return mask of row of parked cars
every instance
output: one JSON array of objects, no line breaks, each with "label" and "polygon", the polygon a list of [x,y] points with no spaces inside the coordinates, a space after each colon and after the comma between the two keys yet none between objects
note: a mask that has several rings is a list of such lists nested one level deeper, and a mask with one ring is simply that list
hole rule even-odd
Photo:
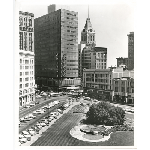
[{"label": "row of parked cars", "polygon": [[56,105],[57,104],[59,104],[59,101],[55,100],[57,101],[50,102],[50,103],[43,106],[43,107],[36,110],[29,114],[24,117],[20,118],[19,123],[19,128],[21,126],[21,122],[26,122],[36,118],[36,115],[42,114],[46,112],[47,109],[52,107]]},{"label": "row of parked cars", "polygon": [[43,127],[48,126],[49,126],[50,122],[54,120],[55,119],[57,119],[60,114],[63,114],[64,109],[61,107],[59,107],[59,108],[47,115],[47,116],[43,118],[34,125],[29,129],[21,132],[19,135],[19,143],[20,145],[27,142],[28,141],[30,141],[32,136],[37,135],[35,134],[39,134],[39,132]]}]

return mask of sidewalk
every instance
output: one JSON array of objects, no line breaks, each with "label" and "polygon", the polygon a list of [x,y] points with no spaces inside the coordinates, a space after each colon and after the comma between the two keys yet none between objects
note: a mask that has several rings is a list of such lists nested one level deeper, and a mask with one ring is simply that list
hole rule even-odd
[{"label": "sidewalk", "polygon": [[26,143],[20,145],[23,146],[29,146],[33,143],[40,137],[41,137],[44,132],[53,124],[58,120],[56,119],[58,119],[68,112],[68,111],[72,109],[72,107],[76,106],[74,105],[78,105],[81,103],[79,102],[73,102],[72,105],[69,106],[69,108],[63,111],[63,114],[59,114],[58,118],[51,121],[49,125],[50,126],[46,126],[42,128],[39,132],[39,134],[37,134],[31,137],[31,141],[27,141]]}]

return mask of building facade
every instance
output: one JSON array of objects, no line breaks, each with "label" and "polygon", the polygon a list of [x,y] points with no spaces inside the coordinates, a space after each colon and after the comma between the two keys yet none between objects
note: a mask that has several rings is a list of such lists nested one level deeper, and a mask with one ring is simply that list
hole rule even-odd
[{"label": "building facade", "polygon": [[128,58],[118,57],[120,58],[116,58],[117,60],[117,67],[119,67],[121,65],[125,65],[128,69]]},{"label": "building facade", "polygon": [[112,73],[113,78],[120,78],[125,77],[134,78],[134,71],[132,70],[124,70],[124,68],[122,67],[116,67],[118,68],[114,68],[112,71],[113,75]]},{"label": "building facade", "polygon": [[122,77],[120,78],[113,78],[113,84],[114,98],[112,98],[116,101],[120,101],[124,103],[134,103],[134,78],[128,77]]},{"label": "building facade", "polygon": [[[49,13],[41,17],[35,19],[35,54],[36,52],[35,59],[35,66],[36,78],[36,82],[40,87],[51,88],[54,90],[58,90],[59,86],[61,86],[63,80],[67,78],[73,79],[78,77],[78,13],[76,12],[71,11],[63,9],[56,10],[56,9],[55,5],[53,5],[48,7],[48,11]],[[50,12],[50,8],[52,9]]]},{"label": "building facade", "polygon": [[124,70],[124,68],[122,67],[118,67],[112,70],[113,86],[113,99],[117,101],[128,103],[134,103],[134,71],[132,70]]},{"label": "building facade", "polygon": [[128,70],[133,70],[134,68],[134,32],[130,32],[127,36],[128,36]]},{"label": "building facade", "polygon": [[34,74],[35,76],[34,67],[34,14],[20,11],[19,14],[19,104],[20,106],[24,106],[35,100],[35,91],[34,89],[35,85],[35,81]]},{"label": "building facade", "polygon": [[[94,56],[95,60],[93,65],[95,69],[106,69],[107,67],[107,48],[101,47],[95,47],[94,50],[96,52],[92,52],[95,54],[95,58]],[[94,65],[95,63],[95,67]]]},{"label": "building facade", "polygon": [[81,60],[82,59],[81,63],[82,65],[82,69],[106,69],[107,65],[107,48],[101,47],[85,47],[82,52],[82,56]]},{"label": "building facade", "polygon": [[106,99],[108,100],[113,98],[112,95],[113,86],[112,81],[112,70],[110,69],[84,69],[83,72],[83,86],[84,92],[87,92],[93,95],[94,96],[96,96],[93,98],[97,98],[102,100],[106,100]]},{"label": "building facade", "polygon": [[122,67],[115,67],[117,68],[103,69],[84,69],[83,72],[83,86],[84,92],[87,92],[90,97],[92,97],[97,98],[101,100],[105,100],[118,101],[128,103],[134,103],[134,71],[124,70],[124,68]]}]

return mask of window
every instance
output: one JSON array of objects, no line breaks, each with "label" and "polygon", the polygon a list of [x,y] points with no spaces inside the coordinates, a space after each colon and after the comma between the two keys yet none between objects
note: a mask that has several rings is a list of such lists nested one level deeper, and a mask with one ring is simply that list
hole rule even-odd
[{"label": "window", "polygon": [[29,64],[29,60],[25,60],[25,64]]},{"label": "window", "polygon": [[25,75],[29,75],[29,72],[25,72]]},{"label": "window", "polygon": [[29,26],[32,26],[32,19],[29,19]]},{"label": "window", "polygon": [[20,76],[22,76],[22,72],[20,72]]},{"label": "window", "polygon": [[19,88],[22,88],[22,84],[21,85],[20,83]]},{"label": "window", "polygon": [[125,83],[126,82],[122,81],[122,85],[125,85]]},{"label": "window", "polygon": [[22,82],[22,78],[20,78],[20,82]]},{"label": "window", "polygon": [[26,79],[25,77],[25,81],[29,81],[29,80],[28,76]]},{"label": "window", "polygon": [[127,92],[129,92],[129,89],[131,88],[127,87]]},{"label": "window", "polygon": [[29,69],[29,66],[25,66],[25,69]]},{"label": "window", "polygon": [[118,92],[118,87],[115,87],[115,92]]},{"label": "window", "polygon": [[29,83],[27,83],[26,82],[25,87],[28,87],[29,85]]},{"label": "window", "polygon": [[125,92],[125,88],[123,86],[121,89],[121,92]]}]

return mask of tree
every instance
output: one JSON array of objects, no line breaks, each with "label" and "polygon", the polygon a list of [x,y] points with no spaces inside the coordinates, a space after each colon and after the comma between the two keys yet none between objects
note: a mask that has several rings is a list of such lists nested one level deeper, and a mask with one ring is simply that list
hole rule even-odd
[{"label": "tree", "polygon": [[91,108],[90,106],[89,110],[86,115],[86,122],[90,124],[103,125],[122,125],[124,122],[125,112],[122,108],[118,107],[116,107],[106,102],[102,102],[95,104],[91,105]]}]

